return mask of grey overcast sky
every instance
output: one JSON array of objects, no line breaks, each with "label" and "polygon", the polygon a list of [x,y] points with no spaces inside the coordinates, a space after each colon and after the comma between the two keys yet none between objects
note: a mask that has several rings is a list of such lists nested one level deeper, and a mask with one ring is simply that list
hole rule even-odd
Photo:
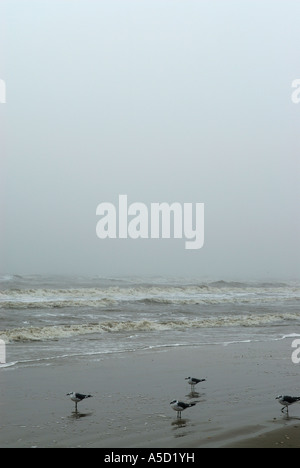
[{"label": "grey overcast sky", "polygon": [[[299,279],[300,267],[299,169],[300,147],[300,105],[292,102],[292,81],[300,77],[300,0],[0,0],[0,79],[5,80],[7,89],[6,104],[0,104],[1,172],[1,219],[0,272],[16,274],[45,273],[87,275],[166,275],[245,279]],[[127,194],[129,203],[176,202],[205,203],[205,245],[200,251],[184,250],[184,240],[101,240],[96,237],[96,207],[101,202],[117,203],[119,194]]]}]

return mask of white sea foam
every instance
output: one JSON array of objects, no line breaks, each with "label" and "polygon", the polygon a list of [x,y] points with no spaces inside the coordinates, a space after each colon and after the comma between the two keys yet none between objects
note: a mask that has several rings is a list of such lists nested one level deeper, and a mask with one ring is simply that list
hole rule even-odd
[{"label": "white sea foam", "polygon": [[56,340],[69,337],[90,334],[148,332],[156,331],[163,332],[169,330],[181,330],[201,328],[240,327],[258,327],[263,325],[287,322],[299,320],[300,317],[300,313],[277,313],[261,315],[256,314],[246,315],[222,316],[209,318],[185,320],[174,320],[156,321],[152,320],[124,321],[107,321],[96,323],[88,324],[53,326],[16,328],[0,331],[0,337],[5,343]]},{"label": "white sea foam", "polygon": [[128,302],[147,304],[172,304],[176,305],[219,304],[245,304],[268,303],[277,300],[291,301],[300,299],[300,287],[264,286],[249,286],[238,283],[231,283],[219,282],[208,285],[162,286],[112,287],[104,288],[52,289],[16,289],[0,291],[0,307],[4,309],[34,309],[43,308],[48,309],[72,307],[106,307]]},{"label": "white sea foam", "polygon": [[141,278],[129,279],[96,278],[92,279],[57,277],[41,277],[1,276],[0,284],[0,338],[6,342],[9,361],[17,361],[23,365],[35,365],[36,361],[47,365],[62,356],[84,356],[88,353],[98,355],[142,349],[156,349],[165,346],[189,346],[214,343],[220,344],[243,341],[279,339],[279,333],[287,335],[297,331],[300,315],[299,305],[300,287],[298,283],[245,283],[219,281],[203,283],[190,280],[169,280],[162,278],[146,281]]},{"label": "white sea foam", "polygon": [[9,363],[1,364],[0,365],[0,369],[2,369],[12,367],[16,365],[18,363],[16,362],[7,362]]}]

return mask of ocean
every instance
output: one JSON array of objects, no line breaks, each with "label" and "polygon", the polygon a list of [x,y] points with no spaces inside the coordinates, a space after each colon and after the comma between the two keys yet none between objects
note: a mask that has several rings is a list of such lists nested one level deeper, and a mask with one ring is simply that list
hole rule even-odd
[{"label": "ocean", "polygon": [[233,343],[278,340],[291,336],[300,336],[300,284],[296,282],[256,282],[204,281],[188,278],[125,278],[38,276],[17,276],[1,275],[0,280],[0,339],[6,343],[6,363],[0,366],[14,368],[33,366],[49,366],[70,361],[95,361],[120,353],[133,353],[137,351],[179,347],[195,347],[221,345],[228,346]]}]

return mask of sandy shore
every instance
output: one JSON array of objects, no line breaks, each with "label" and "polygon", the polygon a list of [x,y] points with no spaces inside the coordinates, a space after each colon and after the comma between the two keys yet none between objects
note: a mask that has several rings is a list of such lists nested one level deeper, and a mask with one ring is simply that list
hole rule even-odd
[{"label": "sandy shore", "polygon": [[291,427],[287,426],[283,429],[268,432],[264,433],[259,436],[248,439],[243,440],[229,445],[228,448],[300,448],[300,439],[299,435],[300,431],[300,424]]},{"label": "sandy shore", "polygon": [[[242,343],[225,346],[214,345],[202,347],[168,349],[107,356],[96,361],[78,360],[62,360],[47,366],[0,369],[0,447],[59,447],[152,448],[243,447],[299,447],[300,405],[291,408],[289,418],[280,412],[281,408],[275,398],[279,394],[299,394],[299,368],[291,362],[291,339],[264,343]],[[73,413],[73,404],[65,395],[73,390],[93,394],[94,398],[81,402],[78,415]],[[186,410],[181,420],[177,419],[169,404],[174,398],[197,403],[195,407]],[[207,382],[197,388],[197,394],[191,394],[190,389],[184,378],[190,375],[207,378]]]}]

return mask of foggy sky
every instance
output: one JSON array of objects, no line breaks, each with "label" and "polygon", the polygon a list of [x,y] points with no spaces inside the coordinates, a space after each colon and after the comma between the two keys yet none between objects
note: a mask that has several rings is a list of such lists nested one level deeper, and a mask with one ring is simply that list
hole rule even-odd
[{"label": "foggy sky", "polygon": [[[300,77],[300,2],[293,0],[209,0],[0,0],[0,79],[6,80],[7,102],[0,105],[1,171],[0,272],[20,274],[46,273],[90,275],[168,275],[244,279],[299,278],[300,268],[299,240],[300,234],[299,206],[300,106],[291,101],[292,81]],[[185,251],[183,240],[100,240],[96,235],[96,207],[103,202],[117,203],[119,194],[126,194],[130,203],[205,203],[205,246],[199,251]]]}]

